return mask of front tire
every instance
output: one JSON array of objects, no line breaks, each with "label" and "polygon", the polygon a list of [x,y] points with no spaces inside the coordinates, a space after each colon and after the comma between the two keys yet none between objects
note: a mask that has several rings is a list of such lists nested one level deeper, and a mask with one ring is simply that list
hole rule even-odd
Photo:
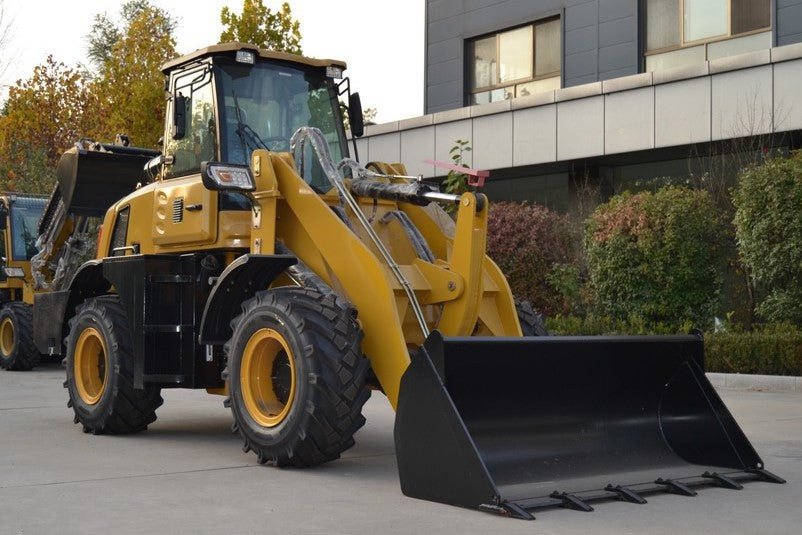
[{"label": "front tire", "polygon": [[132,433],[146,429],[149,424],[156,420],[155,410],[163,403],[159,388],[147,386],[143,389],[135,389],[133,383],[133,361],[131,337],[125,312],[117,296],[104,296],[88,300],[77,308],[75,316],[70,320],[70,333],[67,339],[67,355],[66,359],[67,379],[64,384],[69,393],[68,406],[73,408],[76,423],[81,423],[85,432],[117,434]]},{"label": "front tire", "polygon": [[542,315],[534,311],[531,305],[528,301],[520,301],[516,300],[515,305],[517,314],[522,331],[523,336],[527,337],[536,336],[548,336],[548,332]]},{"label": "front tire", "polygon": [[228,381],[230,396],[225,402],[231,409],[246,451],[254,450],[260,463],[268,462],[278,466],[314,466],[337,458],[354,443],[353,434],[366,422],[360,411],[370,395],[364,383],[369,366],[361,351],[362,332],[355,319],[355,311],[332,294],[324,295],[312,290],[293,287],[283,287],[260,292],[242,305],[243,313],[232,321],[233,334],[225,349],[229,361],[222,377]]},{"label": "front tire", "polygon": [[19,371],[30,370],[39,364],[41,356],[34,343],[33,332],[32,307],[25,303],[12,302],[4,304],[0,312],[0,367],[9,370]]}]

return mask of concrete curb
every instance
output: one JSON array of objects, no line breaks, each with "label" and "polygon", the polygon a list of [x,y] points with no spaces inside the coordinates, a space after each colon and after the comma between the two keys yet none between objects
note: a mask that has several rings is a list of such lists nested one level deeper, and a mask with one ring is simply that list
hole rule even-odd
[{"label": "concrete curb", "polygon": [[746,390],[754,390],[772,392],[802,392],[802,377],[794,376],[781,376],[719,373],[706,373],[707,377],[715,388],[728,388]]}]

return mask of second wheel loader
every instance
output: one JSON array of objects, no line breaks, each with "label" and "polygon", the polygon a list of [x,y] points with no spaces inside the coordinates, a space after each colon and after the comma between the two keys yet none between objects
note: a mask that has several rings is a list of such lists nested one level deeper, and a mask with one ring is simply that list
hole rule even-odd
[{"label": "second wheel loader", "polygon": [[35,291],[31,275],[31,259],[38,251],[36,246],[37,226],[45,206],[46,198],[22,194],[0,195],[0,368],[17,371],[30,370],[38,365],[41,357],[33,342],[33,328],[32,305]]},{"label": "second wheel loader", "polygon": [[[383,392],[396,411],[395,444],[402,490],[407,495],[526,519],[540,507],[561,506],[590,510],[592,500],[619,499],[642,502],[649,492],[693,493],[700,484],[739,487],[744,479],[782,480],[770,474],[704,375],[702,337],[537,337],[531,309],[515,302],[503,274],[485,253],[488,200],[483,194],[445,195],[406,175],[403,165],[373,162],[364,167],[349,157],[339,98],[348,91],[353,134],[361,133],[358,100],[339,82],[345,63],[272,52],[238,42],[205,48],[165,64],[168,97],[163,152],[149,163],[140,187],[114,204],[105,215],[96,258],[84,264],[64,289],[48,294],[49,334],[37,337],[66,352],[68,392],[76,423],[92,434],[141,432],[155,420],[163,388],[196,388],[224,396],[245,446],[262,464],[310,466],[333,460],[353,444],[370,388]],[[449,202],[458,207],[455,224],[438,205]],[[79,192],[83,176],[76,170],[71,185]]]}]

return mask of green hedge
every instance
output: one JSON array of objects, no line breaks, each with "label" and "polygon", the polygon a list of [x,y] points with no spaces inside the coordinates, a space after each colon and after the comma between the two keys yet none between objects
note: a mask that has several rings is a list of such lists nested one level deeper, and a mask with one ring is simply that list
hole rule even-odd
[{"label": "green hedge", "polygon": [[705,361],[706,371],[713,372],[753,374],[802,376],[802,331],[795,330],[783,332],[710,333],[705,336]]},{"label": "green hedge", "polygon": [[[709,332],[705,334],[705,361],[706,371],[728,373],[802,376],[802,329],[788,324],[769,324],[751,332]],[[603,316],[590,316],[581,318],[574,316],[558,316],[547,319],[547,327],[551,335],[651,335],[674,334],[680,332],[688,332],[687,325],[680,329],[664,324],[648,324],[616,320]]]}]

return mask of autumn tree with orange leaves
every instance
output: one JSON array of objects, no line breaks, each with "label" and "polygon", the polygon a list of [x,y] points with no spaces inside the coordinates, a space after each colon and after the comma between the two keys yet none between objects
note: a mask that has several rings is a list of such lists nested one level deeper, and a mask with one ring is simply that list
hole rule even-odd
[{"label": "autumn tree with orange leaves", "polygon": [[102,118],[96,99],[86,73],[56,61],[50,55],[43,64],[37,66],[29,79],[18,82],[9,89],[9,94],[0,114],[0,190],[19,191],[30,193],[49,193],[54,183],[56,165],[61,154],[81,137],[91,136]]},{"label": "autumn tree with orange leaves", "polygon": [[[163,128],[165,102],[163,77],[159,66],[176,56],[175,43],[172,34],[175,24],[169,14],[145,0],[131,0],[122,6],[123,26],[103,35],[101,41],[90,39],[89,57],[97,64],[98,72],[92,73],[82,67],[70,67],[49,56],[45,62],[35,68],[30,78],[16,82],[9,90],[8,98],[0,109],[0,190],[34,193],[50,193],[55,182],[55,168],[62,153],[80,139],[86,137],[107,143],[113,142],[117,134],[127,134],[135,145],[156,148]],[[109,21],[105,15],[99,15],[96,20]]]},{"label": "autumn tree with orange leaves", "polygon": [[149,148],[157,148],[163,130],[165,109],[164,76],[160,70],[163,63],[176,57],[175,40],[172,35],[176,23],[168,13],[144,0],[132,0],[124,5],[122,11],[125,25],[119,32],[119,37],[107,44],[109,48],[100,62],[98,78],[94,89],[104,112],[102,121],[96,134],[100,140],[112,142],[118,134],[126,134],[134,145]]}]

